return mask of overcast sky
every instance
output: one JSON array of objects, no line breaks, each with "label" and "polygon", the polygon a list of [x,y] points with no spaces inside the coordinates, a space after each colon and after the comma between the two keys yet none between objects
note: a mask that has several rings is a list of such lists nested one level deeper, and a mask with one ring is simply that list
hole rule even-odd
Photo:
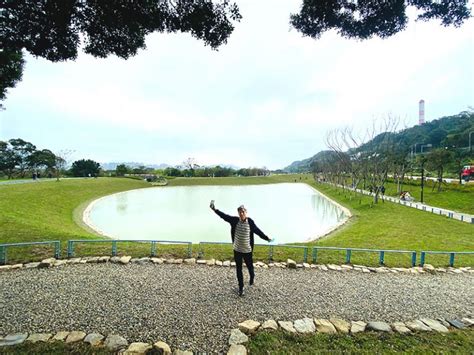
[{"label": "overcast sky", "polygon": [[240,167],[265,166],[271,169],[283,168],[295,160],[307,158],[326,148],[324,138],[328,130],[348,126],[358,130],[389,114],[399,116],[407,127],[418,123],[418,101],[424,98],[427,121],[458,113],[474,105],[474,19],[470,20],[460,28],[443,28],[436,22],[412,22],[407,30],[385,40],[375,39],[361,42],[339,38],[336,33],[325,33],[319,41],[304,37],[289,26],[289,15],[298,11],[301,1],[273,0],[237,0],[243,18],[226,44],[215,52],[187,34],[152,34],[147,39],[147,49],[127,61],[113,57],[99,60],[82,53],[75,62],[54,63],[28,56],[22,81],[10,91],[4,104],[6,110],[0,112],[0,140],[22,138],[35,144],[38,149],[73,150],[72,160],[86,158],[101,162],[133,162],[179,164],[190,156],[199,164],[232,164]]}]

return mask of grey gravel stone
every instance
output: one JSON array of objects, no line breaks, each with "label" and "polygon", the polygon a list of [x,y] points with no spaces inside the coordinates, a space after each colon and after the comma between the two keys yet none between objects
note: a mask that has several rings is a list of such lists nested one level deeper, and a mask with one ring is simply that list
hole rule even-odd
[{"label": "grey gravel stone", "polygon": [[366,329],[369,330],[377,331],[382,332],[391,332],[392,330],[390,326],[390,325],[385,322],[379,321],[371,321],[373,322],[368,322],[367,325]]},{"label": "grey gravel stone", "polygon": [[449,330],[439,322],[433,319],[425,318],[421,318],[420,320],[429,327],[433,330],[439,332],[447,333]]},{"label": "grey gravel stone", "polygon": [[247,320],[243,322],[238,324],[239,329],[244,333],[247,334],[254,334],[260,326],[260,323],[256,321],[252,320]]},{"label": "grey gravel stone", "polygon": [[241,345],[231,345],[227,353],[227,355],[247,355],[247,350],[245,346]]},{"label": "grey gravel stone", "polygon": [[314,321],[316,328],[317,332],[325,333],[328,334],[332,334],[337,333],[336,329],[332,323],[329,320],[325,319],[316,319],[315,317]]},{"label": "grey gravel stone", "polygon": [[24,268],[28,268],[26,269],[33,268],[37,268],[39,266],[40,262],[30,262],[32,263],[28,263],[24,264]]},{"label": "grey gravel stone", "polygon": [[74,331],[70,332],[65,341],[67,343],[71,343],[81,341],[84,339],[87,334],[85,332],[81,331]]},{"label": "grey gravel stone", "polygon": [[367,324],[365,322],[361,321],[352,321],[351,324],[351,328],[350,330],[351,334],[355,334],[357,333],[364,332],[366,328]]},{"label": "grey gravel stone", "polygon": [[349,333],[350,327],[350,323],[345,320],[337,318],[331,317],[329,320],[334,326],[338,332],[345,333],[345,334]]},{"label": "grey gravel stone", "polygon": [[166,343],[162,341],[157,341],[153,346],[158,352],[159,354],[166,355],[171,355],[171,350],[170,346]]},{"label": "grey gravel stone", "polygon": [[411,333],[410,329],[406,327],[406,325],[402,322],[395,322],[392,324],[392,328],[398,333],[402,334]]},{"label": "grey gravel stone", "polygon": [[118,350],[126,348],[128,345],[128,341],[124,338],[121,336],[114,334],[110,334],[112,335],[108,335],[104,343],[104,346],[108,349],[112,351],[118,351]]},{"label": "grey gravel stone", "polygon": [[139,342],[133,342],[135,343],[131,343],[127,349],[123,354],[126,355],[144,355],[148,352],[147,351],[152,349],[152,345],[147,343]]},{"label": "grey gravel stone", "polygon": [[88,343],[92,346],[99,346],[102,342],[104,338],[105,337],[101,334],[97,333],[90,333],[92,334],[88,334],[84,339],[84,342]]},{"label": "grey gravel stone", "polygon": [[309,333],[314,333],[316,329],[313,320],[310,318],[302,318],[304,319],[295,320],[294,323],[294,327],[297,332],[300,333],[304,334]]},{"label": "grey gravel stone", "polygon": [[263,323],[261,328],[263,329],[272,330],[276,330],[278,329],[278,325],[275,320],[268,320]]},{"label": "grey gravel stone", "polygon": [[380,319],[388,322],[403,321],[416,318],[435,318],[441,315],[447,319],[472,318],[474,274],[467,273],[456,275],[426,273],[422,275],[401,273],[326,272],[316,269],[256,268],[255,286],[248,287],[248,273],[244,271],[246,297],[238,297],[235,269],[220,267],[182,266],[171,264],[155,265],[151,263],[122,265],[109,262],[101,264],[78,264],[65,267],[42,269],[23,269],[0,273],[0,299],[5,305],[0,313],[0,334],[54,332],[58,330],[81,330],[88,333],[98,332],[105,335],[115,333],[137,342],[153,343],[158,339],[165,341],[174,349],[178,348],[204,352],[227,352],[230,329],[235,328],[241,320],[252,319],[261,322],[269,319],[282,320],[295,320],[307,315],[317,318],[329,319],[333,315],[346,320],[369,320]]},{"label": "grey gravel stone", "polygon": [[50,333],[33,333],[35,334],[31,334],[26,340],[27,341],[35,343],[38,342],[46,342],[54,335]]},{"label": "grey gravel stone", "polygon": [[461,321],[457,319],[448,319],[447,322],[452,326],[458,329],[464,329],[465,327],[464,323]]},{"label": "grey gravel stone", "polygon": [[413,331],[431,331],[431,328],[427,326],[422,322],[419,320],[409,320],[411,321],[406,321],[405,323],[408,328]]},{"label": "grey gravel stone", "polygon": [[69,331],[59,331],[53,336],[52,340],[55,341],[65,341],[67,337],[70,333]]},{"label": "grey gravel stone", "polygon": [[464,324],[468,327],[473,327],[474,325],[474,319],[469,318],[465,317],[461,319]]},{"label": "grey gravel stone", "polygon": [[241,330],[237,329],[232,329],[231,332],[228,342],[229,345],[237,345],[245,343],[247,343],[249,339],[247,335],[244,334]]},{"label": "grey gravel stone", "polygon": [[1,339],[0,340],[0,347],[4,346],[8,346],[20,344],[24,342],[27,339],[28,335],[27,333],[17,333],[13,334],[10,334]]},{"label": "grey gravel stone", "polygon": [[291,333],[296,333],[296,331],[294,327],[293,322],[289,321],[278,321],[278,325],[284,330]]}]

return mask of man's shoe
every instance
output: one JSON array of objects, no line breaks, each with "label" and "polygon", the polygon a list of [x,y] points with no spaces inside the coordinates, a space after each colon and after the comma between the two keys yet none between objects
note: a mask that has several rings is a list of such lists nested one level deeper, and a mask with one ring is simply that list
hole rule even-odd
[{"label": "man's shoe", "polygon": [[250,279],[249,284],[251,287],[254,283],[254,279]]},{"label": "man's shoe", "polygon": [[244,292],[243,289],[239,289],[239,295],[240,297],[244,296]]}]

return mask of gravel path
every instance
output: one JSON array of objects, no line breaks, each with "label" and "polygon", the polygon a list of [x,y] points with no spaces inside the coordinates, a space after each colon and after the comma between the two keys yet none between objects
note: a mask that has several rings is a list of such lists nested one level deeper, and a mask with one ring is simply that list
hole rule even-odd
[{"label": "gravel path", "polygon": [[266,320],[295,320],[306,316],[326,318],[332,315],[348,320],[370,320],[401,321],[422,317],[465,317],[474,315],[474,274],[449,275],[443,274],[430,275],[358,273],[297,269],[256,269],[256,285],[246,288],[246,295],[240,299],[236,293],[235,268],[213,267],[193,265],[177,265],[129,264],[124,266],[109,263],[70,265],[49,269],[34,269],[0,273],[0,335],[15,332],[55,332],[61,330],[80,330],[105,334],[117,333],[132,341],[154,342],[162,339],[175,349],[213,352],[226,351],[229,331],[245,319]]}]

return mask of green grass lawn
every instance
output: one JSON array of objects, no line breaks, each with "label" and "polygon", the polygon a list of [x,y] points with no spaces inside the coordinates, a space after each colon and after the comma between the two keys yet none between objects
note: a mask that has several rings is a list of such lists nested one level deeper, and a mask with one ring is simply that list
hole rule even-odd
[{"label": "green grass lawn", "polygon": [[408,335],[377,333],[370,332],[353,335],[346,335],[342,334],[332,335],[318,333],[311,335],[294,335],[282,331],[274,332],[259,332],[251,338],[247,347],[250,354],[397,354],[401,353],[406,354],[472,354],[474,347],[474,331],[469,329],[464,331],[453,331],[446,334],[436,333],[417,333]]},{"label": "green grass lawn", "polygon": [[[474,184],[458,185],[460,184],[442,184],[442,190],[438,192],[437,187],[433,190],[433,181],[430,180],[425,182],[425,186],[423,190],[424,199],[423,199],[425,204],[474,215]],[[421,186],[419,181],[409,181],[409,184],[404,184],[402,188],[403,191],[409,191],[416,201],[420,201],[421,195]],[[386,190],[386,194],[394,197],[398,197],[397,188],[396,184],[392,182],[388,182],[385,184]]]},{"label": "green grass lawn", "polygon": [[[289,182],[303,182],[309,184],[350,209],[353,215],[349,222],[325,238],[315,242],[302,244],[311,247],[316,245],[359,248],[384,249],[462,251],[474,251],[474,225],[465,223],[387,202],[373,205],[371,198],[343,191],[325,184],[317,184],[310,175],[275,175],[268,177],[202,178],[178,178],[169,180],[168,188],[173,186],[196,185],[238,185]],[[72,239],[100,239],[98,235],[79,226],[83,210],[89,202],[99,197],[120,191],[151,187],[148,183],[139,180],[118,178],[101,178],[97,179],[85,179],[63,180],[59,182],[10,185],[0,185],[0,243],[54,240],[62,241],[62,255],[65,255],[66,241]],[[52,255],[51,247],[21,247],[8,249],[9,263],[40,259]],[[145,256],[150,254],[150,244],[119,243],[119,255]],[[75,255],[110,255],[110,242],[93,245],[77,245]],[[212,246],[203,249],[205,258],[232,259],[232,246]],[[319,250],[317,263],[344,263],[344,251],[329,251]],[[273,255],[274,260],[285,260],[289,257],[299,261],[303,261],[303,251],[286,248],[275,248]],[[353,251],[351,263],[373,265],[378,265],[378,254],[357,252]],[[159,256],[187,257],[186,248],[179,246],[158,246]],[[387,266],[410,266],[410,256],[387,253],[385,257]],[[428,256],[427,262],[437,265],[447,265],[448,256]],[[267,261],[268,257],[268,247],[257,247],[255,249],[255,259]],[[456,265],[474,265],[474,256],[456,257]],[[198,248],[195,244],[193,248],[193,257],[198,255]]]}]

